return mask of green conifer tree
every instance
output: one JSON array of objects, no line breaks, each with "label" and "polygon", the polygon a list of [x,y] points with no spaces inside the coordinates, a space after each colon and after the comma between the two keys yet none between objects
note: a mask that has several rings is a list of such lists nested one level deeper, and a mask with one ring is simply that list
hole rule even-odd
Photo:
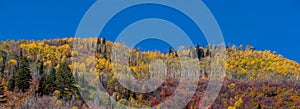
[{"label": "green conifer tree", "polygon": [[2,58],[2,62],[1,63],[2,65],[0,67],[0,77],[2,77],[4,73],[5,67],[5,63],[7,59],[7,53],[5,51],[1,50],[0,53],[0,58]]},{"label": "green conifer tree", "polygon": [[73,76],[70,68],[66,62],[63,62],[60,66],[56,73],[56,81],[55,81],[57,89],[58,90],[61,92],[61,98],[65,100],[70,100],[72,98],[73,94],[76,94],[76,89],[77,89],[75,85],[76,81],[75,83],[75,78]]},{"label": "green conifer tree", "polygon": [[15,87],[16,88],[22,91],[23,92],[27,92],[30,87],[30,83],[32,78],[31,73],[29,66],[29,60],[26,58],[22,58],[24,57],[20,58],[20,60],[19,64],[16,69],[17,70],[14,70],[12,78],[10,79],[8,84],[8,88],[10,91],[14,91]]}]

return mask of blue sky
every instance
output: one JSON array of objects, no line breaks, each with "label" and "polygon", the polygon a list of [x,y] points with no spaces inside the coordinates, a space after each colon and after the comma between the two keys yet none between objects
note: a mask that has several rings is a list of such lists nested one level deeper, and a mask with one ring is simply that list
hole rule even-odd
[{"label": "blue sky", "polygon": [[[236,44],[237,45],[241,44],[245,45],[247,44],[255,46],[257,49],[264,50],[266,49],[275,51],[290,59],[300,62],[300,46],[298,45],[300,40],[300,0],[202,0],[208,7],[214,15],[219,24],[219,25],[222,30],[226,43]],[[63,37],[69,37],[74,36],[78,25],[82,17],[89,8],[96,0],[0,0],[0,40],[15,39],[47,39]],[[155,44],[152,48],[157,48],[168,45],[161,42],[159,44]],[[151,41],[146,42],[140,45],[147,46]]]}]

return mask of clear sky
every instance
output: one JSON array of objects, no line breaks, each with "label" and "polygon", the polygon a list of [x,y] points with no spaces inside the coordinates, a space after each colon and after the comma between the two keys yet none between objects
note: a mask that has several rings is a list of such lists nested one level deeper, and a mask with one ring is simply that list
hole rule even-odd
[{"label": "clear sky", "polygon": [[[290,59],[300,62],[300,48],[299,44],[300,38],[300,0],[202,0],[208,7],[214,15],[219,24],[219,25],[222,30],[226,43],[239,45],[240,44],[246,45],[247,44],[255,46],[257,49],[264,50],[266,49],[275,51]],[[82,17],[89,8],[96,0],[0,0],[0,40],[15,39],[47,39],[74,36],[78,25]],[[161,42],[151,47],[155,48],[167,45]]]}]

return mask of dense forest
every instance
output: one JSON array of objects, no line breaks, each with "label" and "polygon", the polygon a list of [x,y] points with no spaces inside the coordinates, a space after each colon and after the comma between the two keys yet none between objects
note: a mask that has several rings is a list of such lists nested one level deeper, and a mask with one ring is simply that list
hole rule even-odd
[{"label": "dense forest", "polygon": [[[141,51],[137,48],[131,49],[120,43],[108,41],[103,38],[61,38],[63,39],[43,40],[9,40],[0,42],[0,107],[5,108],[71,108],[75,109],[84,108],[123,108],[118,104],[138,108],[148,108],[150,107],[161,108],[159,104],[169,99],[173,94],[181,81],[190,82],[195,82],[198,84],[192,97],[186,104],[184,108],[189,109],[196,109],[200,105],[208,85],[211,78],[218,76],[222,77],[222,86],[218,95],[212,104],[207,106],[207,108],[227,109],[242,109],[246,108],[257,109],[267,108],[300,109],[300,64],[294,61],[285,58],[281,55],[268,50],[263,51],[257,50],[251,46],[237,46],[233,45],[222,48],[218,45],[197,46],[186,48],[182,47],[177,51],[171,48],[168,53],[162,53],[158,51]],[[129,90],[121,85],[117,79],[122,79],[129,77],[112,73],[124,69],[130,71],[137,80],[147,80],[157,73],[151,69],[159,67],[166,67],[166,76],[161,86],[152,92],[146,93],[140,93]],[[116,55],[112,51],[127,51],[128,60],[127,64],[119,64],[120,60],[113,60]],[[198,63],[189,66],[194,67],[198,67],[198,70],[185,70],[190,73],[183,74],[179,72],[183,69],[181,59],[183,55],[186,62]],[[225,74],[221,73],[222,69],[218,69],[210,66],[220,64],[224,63]],[[160,59],[165,66],[156,66],[154,60]],[[184,96],[189,92],[179,90],[177,94]],[[106,95],[96,96],[99,90],[107,93]],[[165,103],[173,107],[182,104],[178,101],[179,104]],[[146,90],[150,87],[141,86],[141,90]],[[97,88],[100,83],[104,90]],[[83,54],[94,54],[92,55],[81,55]],[[224,55],[217,54],[224,53]]]}]

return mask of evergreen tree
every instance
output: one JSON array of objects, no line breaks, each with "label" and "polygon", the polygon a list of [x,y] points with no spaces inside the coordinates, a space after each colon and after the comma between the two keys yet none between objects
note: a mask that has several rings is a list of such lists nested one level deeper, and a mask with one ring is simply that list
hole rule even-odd
[{"label": "evergreen tree", "polygon": [[206,55],[207,57],[211,57],[211,54],[209,46],[206,51]]},{"label": "evergreen tree", "polygon": [[25,58],[22,58],[20,61],[20,65],[17,69],[15,75],[16,73],[15,80],[15,84],[17,88],[24,92],[26,92],[30,87],[30,83],[32,78],[30,69],[29,64],[29,60]]},{"label": "evergreen tree", "polygon": [[168,52],[170,56],[173,52],[174,52],[172,48],[169,48],[169,52]]},{"label": "evergreen tree", "polygon": [[7,53],[5,51],[1,50],[0,53],[0,58],[2,58],[2,62],[0,62],[2,65],[0,67],[0,77],[2,77],[4,73],[5,67],[5,63],[7,59]]},{"label": "evergreen tree", "polygon": [[47,81],[47,76],[49,75],[44,74],[44,69],[43,60],[42,62],[38,61],[39,65],[38,69],[39,67],[39,75],[42,77],[39,79],[39,83],[38,90],[39,95],[43,96],[44,95],[46,90],[45,89],[45,88],[47,84],[46,85]]},{"label": "evergreen tree", "polygon": [[196,48],[196,52],[199,60],[202,58],[204,58],[204,52],[203,48],[199,48],[201,47],[197,44],[195,48]]},{"label": "evergreen tree", "polygon": [[71,70],[66,62],[63,62],[60,66],[56,73],[56,80],[55,82],[57,90],[59,90],[61,93],[61,98],[66,99],[64,100],[69,100],[73,97],[71,96],[76,93],[76,89],[77,89],[75,85],[75,83],[76,83],[71,71]]},{"label": "evergreen tree", "polygon": [[46,90],[47,92],[46,88],[47,82],[47,76],[49,75],[43,75],[39,83],[38,90],[39,95],[43,96],[43,95],[47,93]]},{"label": "evergreen tree", "polygon": [[8,84],[8,88],[10,91],[14,91],[15,87],[16,88],[22,91],[23,92],[27,92],[30,87],[30,83],[32,78],[31,73],[29,66],[29,60],[27,58],[23,58],[23,56],[20,60],[18,67],[14,70],[12,78],[10,79]]},{"label": "evergreen tree", "polygon": [[205,57],[204,49],[202,48],[200,48],[200,57],[203,58]]},{"label": "evergreen tree", "polygon": [[44,89],[44,94],[49,95],[53,93],[57,88],[56,85],[56,81],[55,83],[56,79],[56,71],[54,67],[51,67],[50,72],[50,74],[44,77],[46,77],[46,84],[44,85],[46,85]]}]

